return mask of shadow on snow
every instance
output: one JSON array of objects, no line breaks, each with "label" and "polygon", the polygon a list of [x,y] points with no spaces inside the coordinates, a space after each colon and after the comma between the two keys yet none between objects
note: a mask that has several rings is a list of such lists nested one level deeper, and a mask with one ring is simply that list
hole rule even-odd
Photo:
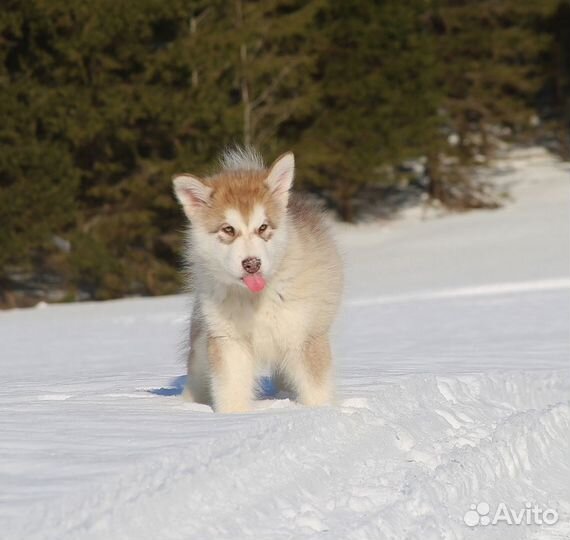
[{"label": "shadow on snow", "polygon": [[[176,377],[171,380],[168,386],[148,389],[147,392],[154,395],[170,397],[168,396],[180,396],[183,392],[187,375],[182,375]],[[277,397],[278,391],[276,386],[272,378],[268,376],[262,376],[257,380],[256,399],[271,399]]]}]

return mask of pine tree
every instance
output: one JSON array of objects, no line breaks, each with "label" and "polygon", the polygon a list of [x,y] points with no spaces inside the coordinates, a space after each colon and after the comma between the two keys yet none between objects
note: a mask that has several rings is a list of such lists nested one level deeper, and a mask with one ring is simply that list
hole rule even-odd
[{"label": "pine tree", "polygon": [[550,121],[554,124],[554,128],[558,134],[558,138],[560,146],[560,152],[564,158],[570,159],[570,31],[570,0],[560,0],[549,21],[548,28],[552,34],[552,52],[550,58],[548,74],[548,82],[552,92],[548,95],[552,97],[543,108],[547,108],[546,115]]},{"label": "pine tree", "polygon": [[226,123],[219,142],[228,141],[255,146],[270,154],[282,148],[281,138],[287,140],[289,127],[299,122],[303,117],[310,102],[309,85],[314,58],[308,45],[310,41],[310,26],[322,0],[303,1],[295,0],[266,0],[262,2],[247,0],[235,0],[210,6],[198,17],[202,20],[196,26],[195,39],[198,55],[209,63],[198,70],[203,104],[200,109],[208,108],[206,101],[214,101]]},{"label": "pine tree", "polygon": [[315,83],[318,96],[317,106],[313,112],[311,125],[302,133],[299,145],[303,150],[301,165],[306,175],[306,186],[324,191],[345,220],[354,220],[353,202],[360,189],[367,184],[394,182],[384,172],[404,159],[422,156],[433,146],[438,146],[437,109],[440,97],[436,80],[437,67],[429,33],[424,21],[427,5],[421,0],[403,3],[396,0],[385,0],[381,2],[364,2],[353,0],[344,2],[329,2],[319,14],[315,31],[319,34],[318,49],[318,71]]},{"label": "pine tree", "polygon": [[[462,165],[491,150],[493,138],[510,132],[512,139],[531,141],[557,131],[565,149],[569,147],[570,112],[570,48],[568,37],[569,0],[478,0],[474,1],[320,0],[90,0],[5,0],[0,8],[0,289],[11,285],[9,278],[22,270],[56,274],[73,295],[105,298],[131,294],[155,294],[176,291],[182,219],[171,193],[171,175],[183,171],[207,173],[221,148],[234,142],[254,144],[270,158],[287,149],[295,150],[298,160],[297,188],[323,196],[345,219],[355,219],[364,187],[398,185],[397,165],[407,158],[428,156],[429,194],[450,207],[463,208],[486,204],[481,188],[447,164],[452,156]],[[444,143],[449,134],[460,135],[457,148]],[[537,129],[528,123],[539,115],[542,123]]]},{"label": "pine tree", "polygon": [[66,111],[53,99],[58,89],[48,89],[34,83],[38,70],[37,64],[29,60],[31,56],[41,57],[44,35],[36,31],[39,24],[35,19],[33,8],[26,3],[6,2],[0,12],[0,37],[2,44],[0,51],[0,153],[0,279],[6,279],[13,269],[28,269],[43,248],[50,245],[52,238],[64,227],[73,222],[73,212],[79,177],[74,167],[67,142],[62,135],[62,124],[66,123]]},{"label": "pine tree", "polygon": [[445,110],[449,116],[450,128],[459,135],[459,148],[462,158],[468,160],[479,154],[487,155],[492,149],[493,139],[500,137],[522,138],[532,130],[539,94],[544,85],[543,61],[551,46],[552,37],[543,24],[554,9],[555,0],[536,1],[532,0],[480,0],[469,2],[458,0],[440,0],[435,7],[433,21],[442,68],[441,82],[445,89]]},{"label": "pine tree", "polygon": [[[181,117],[188,119],[191,102],[185,80],[180,84],[167,64],[169,46],[187,29],[186,2],[149,0],[134,3],[99,0],[90,3],[56,0],[48,3],[36,1],[15,4],[2,13],[5,61],[1,103],[6,113],[0,162],[3,185],[13,186],[11,191],[2,189],[2,199],[15,210],[2,219],[19,220],[22,224],[7,222],[12,235],[2,237],[28,254],[35,245],[45,248],[40,264],[53,263],[56,271],[65,272],[74,283],[100,297],[175,290],[174,226],[179,222],[170,192],[169,170],[173,172]],[[47,240],[56,232],[71,242],[71,254],[54,254]],[[35,223],[31,216],[43,216]]]}]

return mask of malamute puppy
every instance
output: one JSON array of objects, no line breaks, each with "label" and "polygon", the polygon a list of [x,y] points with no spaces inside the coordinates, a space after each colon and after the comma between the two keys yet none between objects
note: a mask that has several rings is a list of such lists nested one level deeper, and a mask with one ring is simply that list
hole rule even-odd
[{"label": "malamute puppy", "polygon": [[247,149],[235,149],[225,153],[221,158],[222,168],[218,174],[205,178],[184,174],[173,178],[175,193],[191,223],[188,233],[187,257],[192,290],[195,298],[191,322],[186,395],[193,401],[212,404],[218,412],[249,411],[254,396],[256,376],[260,369],[269,366],[279,382],[295,392],[299,401],[307,406],[331,403],[333,389],[331,355],[328,334],[340,300],[342,284],[342,270],[339,256],[319,210],[291,191],[295,167],[293,153],[285,153],[267,170],[257,152]]}]

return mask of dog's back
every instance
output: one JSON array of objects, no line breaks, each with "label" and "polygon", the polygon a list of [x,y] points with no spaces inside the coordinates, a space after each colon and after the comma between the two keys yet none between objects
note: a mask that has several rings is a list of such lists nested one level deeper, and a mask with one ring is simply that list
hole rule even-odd
[{"label": "dog's back", "polygon": [[288,253],[283,262],[283,271],[295,275],[290,284],[290,294],[296,297],[305,299],[307,310],[313,314],[308,329],[310,334],[315,335],[327,330],[335,316],[341,296],[343,279],[341,259],[322,211],[317,205],[296,194],[291,194],[288,211],[295,234],[292,236]]}]

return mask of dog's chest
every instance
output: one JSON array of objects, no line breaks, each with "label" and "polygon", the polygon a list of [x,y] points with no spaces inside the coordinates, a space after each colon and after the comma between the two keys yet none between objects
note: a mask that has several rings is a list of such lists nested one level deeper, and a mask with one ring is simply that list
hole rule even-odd
[{"label": "dog's chest", "polygon": [[252,349],[257,360],[265,362],[271,362],[279,360],[288,349],[296,347],[303,342],[304,329],[305,327],[302,306],[296,303],[284,301],[277,293],[264,295],[257,302],[250,302],[237,299],[231,299],[225,303],[224,310],[235,337],[246,342],[248,346]]}]

